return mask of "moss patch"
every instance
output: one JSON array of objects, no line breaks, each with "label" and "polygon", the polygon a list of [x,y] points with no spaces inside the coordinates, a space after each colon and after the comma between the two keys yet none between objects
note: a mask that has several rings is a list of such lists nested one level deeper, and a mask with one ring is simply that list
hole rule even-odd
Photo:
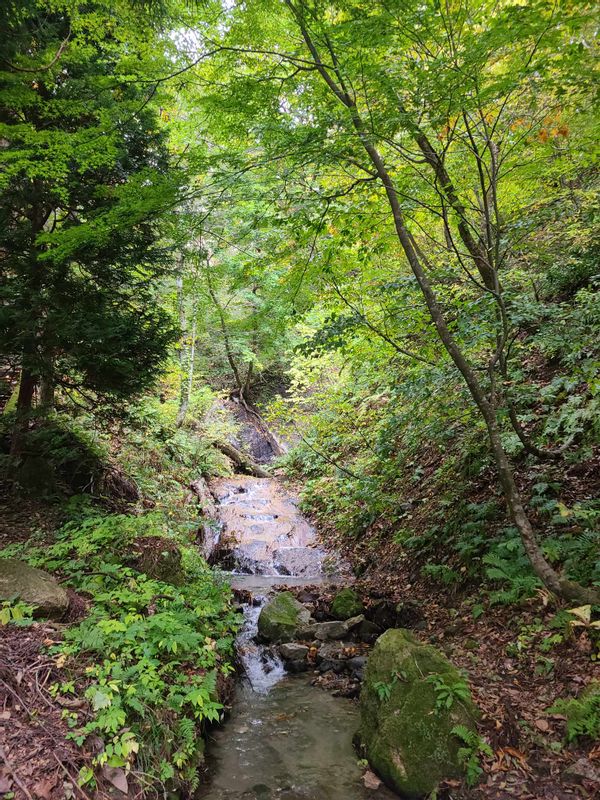
[{"label": "moss patch", "polygon": [[278,594],[262,608],[258,622],[258,632],[263,639],[270,642],[285,642],[293,640],[299,627],[308,623],[310,619],[310,615],[307,609],[300,603],[296,599],[291,592],[287,591]]},{"label": "moss patch", "polygon": [[417,798],[429,794],[442,779],[462,776],[462,769],[457,758],[461,742],[451,732],[453,727],[460,724],[475,730],[477,711],[471,700],[455,700],[450,709],[436,709],[437,692],[429,677],[436,676],[449,685],[461,681],[461,675],[441,653],[431,646],[421,644],[406,630],[390,629],[379,638],[368,662],[360,701],[361,713],[360,742],[372,767],[388,785],[406,797]]},{"label": "moss patch", "polygon": [[331,606],[331,614],[335,619],[342,620],[346,620],[352,617],[360,615],[364,610],[363,604],[355,591],[347,586],[336,594]]}]

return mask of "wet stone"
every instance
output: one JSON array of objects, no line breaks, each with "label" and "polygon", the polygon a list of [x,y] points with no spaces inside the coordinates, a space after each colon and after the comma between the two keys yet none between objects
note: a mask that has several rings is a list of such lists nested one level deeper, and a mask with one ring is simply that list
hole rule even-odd
[{"label": "wet stone", "polygon": [[305,660],[308,654],[309,650],[308,646],[293,642],[289,643],[285,643],[279,646],[279,652],[284,661],[290,661]]},{"label": "wet stone", "polygon": [[323,673],[331,671],[338,675],[343,673],[346,669],[346,662],[342,660],[330,659],[324,659],[318,666],[318,672]]},{"label": "wet stone", "polygon": [[344,650],[351,646],[341,641],[332,641],[322,644],[317,653],[317,662],[329,659],[334,659],[336,660],[344,658]]},{"label": "wet stone", "polygon": [[357,627],[354,632],[356,636],[359,640],[368,644],[373,644],[383,631],[377,624],[365,618]]},{"label": "wet stone", "polygon": [[347,667],[354,677],[362,681],[367,660],[366,656],[356,656],[349,659],[347,663]]},{"label": "wet stone", "polygon": [[360,615],[344,621],[337,620],[328,622],[318,623],[314,626],[314,635],[316,639],[323,641],[332,639],[335,640],[343,639],[348,633],[361,624],[364,620],[364,616]]},{"label": "wet stone", "polygon": [[347,587],[340,590],[334,598],[331,607],[331,615],[338,620],[346,620],[362,613],[364,608],[359,596],[352,588]]}]

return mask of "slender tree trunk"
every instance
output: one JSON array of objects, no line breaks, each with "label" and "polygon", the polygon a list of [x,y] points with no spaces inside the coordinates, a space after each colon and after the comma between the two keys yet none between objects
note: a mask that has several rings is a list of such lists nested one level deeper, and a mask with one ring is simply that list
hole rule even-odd
[{"label": "slender tree trunk", "polygon": [[[487,246],[482,236],[474,236],[468,221],[467,213],[441,155],[403,106],[399,108],[405,116],[414,139],[434,173],[440,191],[456,214],[458,232],[461,239],[477,268],[485,287],[493,296],[498,308],[499,320],[503,333],[498,335],[498,361],[502,376],[506,381],[508,376],[505,349],[508,332],[508,321],[502,288],[498,276],[497,265],[498,237],[491,220],[490,195],[496,198],[497,162],[497,149],[492,141],[488,142],[490,152],[493,156],[493,167],[491,171],[490,186],[486,188],[480,155],[470,130],[467,128],[476,159],[480,177],[482,214],[484,234],[487,238]],[[561,452],[540,448],[530,439],[520,422],[514,406],[510,399],[504,395],[511,425],[522,444],[526,452],[542,460],[561,459]],[[448,220],[445,215],[444,232],[448,249],[456,254],[457,250],[450,233]]]},{"label": "slender tree trunk", "polygon": [[495,409],[488,400],[478,378],[455,341],[447,325],[441,308],[413,246],[403,216],[395,188],[379,154],[366,135],[360,119],[356,113],[353,118],[354,125],[385,188],[399,241],[420,287],[430,314],[442,343],[466,382],[472,397],[480,411],[485,422],[492,451],[509,512],[520,534],[521,539],[534,571],[548,589],[567,600],[589,603],[600,603],[600,592],[591,588],[587,588],[561,577],[546,560],[536,538],[514,478],[510,463],[502,445]]},{"label": "slender tree trunk", "polygon": [[535,573],[551,591],[565,599],[586,603],[600,603],[600,591],[583,587],[576,583],[563,579],[546,560],[537,541],[514,479],[510,463],[502,445],[495,409],[487,398],[479,379],[455,341],[447,324],[443,312],[420,260],[405,222],[397,191],[381,156],[364,124],[354,100],[347,90],[335,54],[330,45],[328,54],[333,63],[333,75],[321,60],[317,48],[307,28],[303,17],[290,0],[285,0],[294,15],[319,73],[336,98],[348,109],[353,127],[375,170],[385,190],[398,239],[423,295],[430,315],[444,347],[462,376],[486,424],[492,452],[509,512],[519,532],[523,545]]},{"label": "slender tree trunk", "polygon": [[22,452],[23,442],[26,435],[31,415],[34,395],[37,383],[37,378],[25,367],[22,369],[16,408],[16,418],[11,440],[10,455],[14,457],[19,456]]},{"label": "slender tree trunk", "polygon": [[237,389],[240,394],[241,399],[243,400],[243,383],[234,356],[223,310],[213,287],[210,275],[210,263],[207,256],[206,265],[206,275],[208,292],[217,312],[218,317],[226,353],[226,357],[232,371]]},{"label": "slender tree trunk", "polygon": [[45,376],[40,379],[39,390],[39,406],[42,411],[47,414],[53,411],[55,403],[55,386],[52,378],[48,376]]},{"label": "slender tree trunk", "polygon": [[243,399],[245,400],[250,395],[250,391],[251,383],[253,375],[253,363],[251,360],[248,364],[246,376],[243,387]]},{"label": "slender tree trunk", "polygon": [[185,420],[190,403],[193,386],[195,359],[196,331],[196,317],[195,313],[192,324],[191,339],[189,350],[189,359],[187,371],[187,376],[182,376],[180,403],[176,419],[176,427],[181,427]]}]

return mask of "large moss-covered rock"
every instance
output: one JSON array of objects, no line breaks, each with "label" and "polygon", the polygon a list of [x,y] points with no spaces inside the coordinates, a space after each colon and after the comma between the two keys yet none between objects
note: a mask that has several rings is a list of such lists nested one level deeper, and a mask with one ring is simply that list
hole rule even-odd
[{"label": "large moss-covered rock", "polygon": [[41,570],[30,566],[24,562],[14,559],[0,559],[0,600],[6,600],[16,598],[34,607],[37,615],[60,619],[66,611],[69,605],[69,600],[66,592],[51,575]]},{"label": "large moss-covered rock", "polygon": [[364,609],[363,605],[357,593],[348,586],[338,592],[334,598],[331,607],[331,614],[335,619],[344,620],[357,616],[363,613]]},{"label": "large moss-covered rock", "polygon": [[302,604],[298,602],[292,593],[286,591],[278,594],[263,607],[260,613],[258,621],[258,632],[261,638],[269,642],[288,642],[294,639],[299,628],[307,625],[310,619],[310,613]]},{"label": "large moss-covered rock", "polygon": [[431,646],[421,644],[406,630],[390,629],[379,638],[368,660],[360,700],[361,723],[358,738],[371,765],[386,784],[408,798],[419,798],[430,794],[442,779],[460,777],[462,770],[458,757],[461,742],[451,731],[458,724],[474,730],[477,711],[471,700],[454,700],[450,709],[436,709],[436,690],[429,676],[436,676],[449,685],[461,681],[461,674],[441,653]]}]

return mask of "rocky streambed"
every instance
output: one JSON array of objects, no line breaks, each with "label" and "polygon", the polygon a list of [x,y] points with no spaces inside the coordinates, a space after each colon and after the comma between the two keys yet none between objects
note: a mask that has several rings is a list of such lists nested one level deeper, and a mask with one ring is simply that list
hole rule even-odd
[{"label": "rocky streambed", "polygon": [[[473,731],[476,712],[461,675],[435,648],[420,643],[405,627],[420,627],[419,609],[409,602],[397,606],[384,600],[364,602],[351,587],[352,577],[347,567],[317,546],[315,531],[299,511],[297,501],[276,479],[236,476],[214,480],[210,487],[222,528],[215,556],[228,576],[243,610],[245,622],[237,643],[242,675],[228,721],[214,732],[207,748],[212,780],[200,795],[207,800],[361,800],[394,798],[389,786],[410,797],[426,796],[443,779],[461,776],[460,738],[453,731],[458,725]],[[441,696],[449,691],[453,700],[442,709]],[[367,769],[365,755],[375,771]]]},{"label": "rocky streambed", "polygon": [[[315,684],[320,666],[335,675],[324,655],[340,664],[345,635],[358,628],[360,620],[318,622],[320,592],[350,581],[349,572],[317,546],[314,529],[298,510],[296,498],[273,479],[237,476],[213,481],[210,487],[223,529],[216,552],[243,608],[245,623],[236,643],[242,673],[228,721],[214,732],[207,748],[212,780],[201,796],[207,800],[328,800],[365,800],[395,796],[376,781],[368,788],[352,739],[359,724],[357,703],[324,691]],[[358,677],[347,673],[347,691],[356,696],[359,686]]]}]

